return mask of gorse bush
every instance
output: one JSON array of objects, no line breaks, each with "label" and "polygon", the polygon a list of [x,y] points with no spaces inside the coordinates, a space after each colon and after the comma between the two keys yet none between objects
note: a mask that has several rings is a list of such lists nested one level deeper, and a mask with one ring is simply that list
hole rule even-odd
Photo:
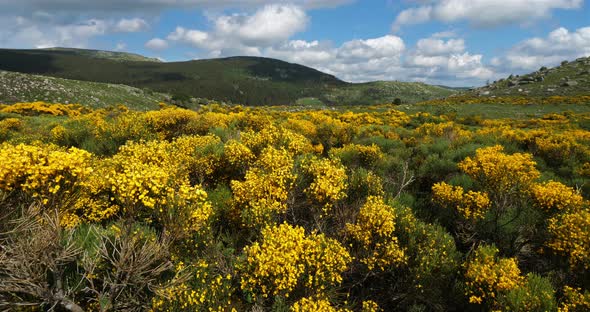
[{"label": "gorse bush", "polygon": [[[40,102],[0,105],[0,310],[139,311],[434,311],[584,311],[589,309],[590,217],[590,132],[585,126],[588,112],[555,113],[552,107],[525,118],[486,119],[482,113],[468,117],[449,101],[478,106],[480,100],[458,97],[406,108],[417,113],[404,113],[401,106],[352,107],[348,109],[257,108],[211,104],[194,111],[161,104],[159,111],[139,112],[117,107],[92,110],[79,105],[52,104]],[[525,109],[525,98],[486,99]],[[582,98],[543,98],[546,103],[578,103]]]}]

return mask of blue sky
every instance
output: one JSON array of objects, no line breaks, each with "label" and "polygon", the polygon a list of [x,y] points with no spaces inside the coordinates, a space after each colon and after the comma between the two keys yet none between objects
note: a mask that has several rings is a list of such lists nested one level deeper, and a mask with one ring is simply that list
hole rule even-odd
[{"label": "blue sky", "polygon": [[529,72],[544,66],[553,66],[564,60],[590,55],[590,9],[584,0],[406,0],[399,1],[357,0],[298,0],[276,1],[253,0],[25,0],[0,0],[0,48],[34,48],[58,46],[127,51],[160,58],[166,61],[181,61],[193,59],[245,55],[272,57],[313,67],[348,81],[397,80],[461,86],[480,85],[508,75]]}]

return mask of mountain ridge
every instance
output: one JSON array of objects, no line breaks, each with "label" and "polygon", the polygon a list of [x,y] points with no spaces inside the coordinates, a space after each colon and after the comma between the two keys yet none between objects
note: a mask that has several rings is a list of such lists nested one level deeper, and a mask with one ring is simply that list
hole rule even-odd
[{"label": "mountain ridge", "polygon": [[456,91],[446,88],[415,83],[385,82],[373,82],[358,84],[343,81],[334,76],[306,66],[269,58],[245,56],[177,62],[157,62],[135,61],[97,57],[96,50],[79,50],[75,49],[59,50],[26,50],[0,49],[0,70],[56,77],[67,79],[126,85],[142,89],[146,88],[158,92],[170,94],[179,99],[200,98],[250,105],[292,105],[303,99],[314,98],[326,105],[347,105],[392,103],[398,101],[409,103],[451,95]]}]

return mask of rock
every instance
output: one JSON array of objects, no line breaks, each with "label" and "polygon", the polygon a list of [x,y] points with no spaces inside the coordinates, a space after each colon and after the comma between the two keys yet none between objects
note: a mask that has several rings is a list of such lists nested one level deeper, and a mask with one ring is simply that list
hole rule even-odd
[{"label": "rock", "polygon": [[533,83],[533,81],[526,80],[522,80],[518,82],[518,85],[525,85]]},{"label": "rock", "polygon": [[579,72],[579,75],[588,75],[590,74],[590,70],[586,70]]},{"label": "rock", "polygon": [[539,76],[535,78],[535,81],[540,82],[542,82],[546,79],[542,76]]},{"label": "rock", "polygon": [[547,92],[555,92],[555,89],[551,88],[549,88],[548,87]]},{"label": "rock", "polygon": [[517,84],[517,82],[513,80],[509,80],[508,82],[508,86],[511,87],[516,86]]},{"label": "rock", "polygon": [[519,87],[518,92],[523,92],[523,89],[520,89]]},{"label": "rock", "polygon": [[578,84],[578,82],[573,80],[569,80],[571,81],[567,81],[562,84],[563,87],[568,87],[577,86]]}]

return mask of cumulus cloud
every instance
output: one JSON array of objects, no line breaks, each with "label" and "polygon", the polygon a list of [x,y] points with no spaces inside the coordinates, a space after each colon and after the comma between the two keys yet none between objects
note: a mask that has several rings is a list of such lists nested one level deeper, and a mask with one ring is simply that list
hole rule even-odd
[{"label": "cumulus cloud", "polygon": [[551,12],[556,9],[576,9],[582,6],[584,0],[512,0],[508,1],[502,0],[442,0],[435,3],[430,3],[430,1],[424,5],[404,10],[397,15],[392,27],[393,31],[398,31],[402,26],[422,23],[435,20],[447,23],[461,21],[467,21],[476,26],[485,27],[489,27],[507,24],[522,24],[533,20],[550,16]]},{"label": "cumulus cloud", "polygon": [[147,29],[148,28],[148,24],[144,19],[138,18],[134,18],[130,19],[122,19],[117,23],[113,26],[114,31],[119,32],[139,32]]},{"label": "cumulus cloud", "polygon": [[260,49],[282,43],[297,33],[305,29],[309,19],[306,13],[302,8],[291,5],[281,5],[273,4],[264,6],[250,15],[246,14],[220,15],[211,19],[212,29],[208,31],[178,27],[168,35],[167,39],[171,41],[189,44],[195,47],[208,50],[212,56],[219,56],[232,54],[239,52],[251,55],[260,55]]},{"label": "cumulus cloud", "polygon": [[433,38],[425,38],[427,39],[422,39],[417,42],[417,49],[424,55],[438,55],[445,54],[460,53],[465,50],[464,39],[451,39],[446,42],[442,40]]},{"label": "cumulus cloud", "polygon": [[273,5],[265,6],[257,11],[252,15],[235,14],[230,16],[220,16],[215,21],[215,32],[219,35],[225,37],[231,36],[239,40],[249,46],[259,45],[269,45],[290,38],[292,35],[305,29],[308,22],[308,17],[304,10],[299,7],[291,5]]},{"label": "cumulus cloud", "polygon": [[3,20],[0,24],[0,46],[15,48],[44,48],[58,46],[76,47],[80,48],[86,46],[90,38],[97,36],[103,35],[109,30],[109,24],[103,20],[91,19],[81,22],[73,24],[61,25],[41,25],[34,21],[21,17],[17,17],[7,20]]},{"label": "cumulus cloud", "polygon": [[285,60],[296,63],[303,64],[314,67],[318,67],[329,62],[334,59],[334,55],[336,54],[335,50],[328,42],[320,42],[316,40],[310,42],[302,40],[290,40],[292,41],[285,42],[275,47],[270,47],[266,49],[264,54],[269,57]]},{"label": "cumulus cloud", "polygon": [[338,58],[346,61],[353,62],[360,60],[388,58],[397,58],[405,48],[403,40],[399,37],[391,35],[388,35],[378,38],[363,40],[356,40],[345,42],[339,50],[338,53]]},{"label": "cumulus cloud", "polygon": [[166,40],[159,38],[154,38],[146,42],[144,46],[148,49],[156,51],[160,51],[164,50],[168,48],[168,43]]},{"label": "cumulus cloud", "polygon": [[179,26],[173,32],[168,35],[167,39],[192,45],[199,48],[207,48],[207,43],[212,45],[212,42],[208,40],[209,38],[209,34],[205,32],[198,30],[193,30],[187,29]]},{"label": "cumulus cloud", "polygon": [[418,41],[415,49],[408,54],[405,59],[405,66],[411,70],[416,78],[423,77],[429,80],[442,82],[450,80],[455,82],[463,80],[466,81],[481,81],[494,77],[494,71],[483,63],[483,56],[479,54],[473,55],[466,51],[465,43],[463,39],[451,38],[447,40],[438,39],[433,36]]},{"label": "cumulus cloud", "polygon": [[556,29],[551,32],[544,38],[537,37],[525,40],[517,44],[508,51],[504,56],[493,59],[492,64],[498,67],[502,67],[508,70],[535,70],[542,66],[554,66],[565,60],[570,60],[585,56],[590,56],[590,26],[571,31],[562,27]]},{"label": "cumulus cloud", "polygon": [[387,35],[383,37],[348,41],[337,47],[333,46],[330,42],[292,40],[277,46],[270,47],[262,51],[264,56],[272,57],[313,67],[319,70],[335,75],[344,80],[358,82],[363,81],[391,79],[393,71],[400,68],[400,59],[405,48],[403,40],[397,36]]},{"label": "cumulus cloud", "polygon": [[148,24],[144,20],[136,18],[130,19],[112,20],[108,20],[93,18],[71,23],[62,23],[52,15],[44,13],[36,13],[33,18],[28,18],[21,16],[4,18],[0,20],[0,47],[15,48],[42,48],[60,46],[82,48],[87,47],[90,40],[95,37],[117,32],[137,32],[145,29]]},{"label": "cumulus cloud", "polygon": [[420,81],[439,84],[466,85],[476,83],[480,83],[495,76],[494,70],[484,64],[482,55],[467,53],[464,39],[452,38],[441,40],[436,34],[431,37],[422,39],[417,42],[416,46],[408,48],[402,38],[391,35],[375,38],[348,41],[337,47],[328,42],[294,40],[262,50],[262,55],[281,59],[306,65],[334,75],[347,81],[360,82],[379,80],[401,80]]}]

